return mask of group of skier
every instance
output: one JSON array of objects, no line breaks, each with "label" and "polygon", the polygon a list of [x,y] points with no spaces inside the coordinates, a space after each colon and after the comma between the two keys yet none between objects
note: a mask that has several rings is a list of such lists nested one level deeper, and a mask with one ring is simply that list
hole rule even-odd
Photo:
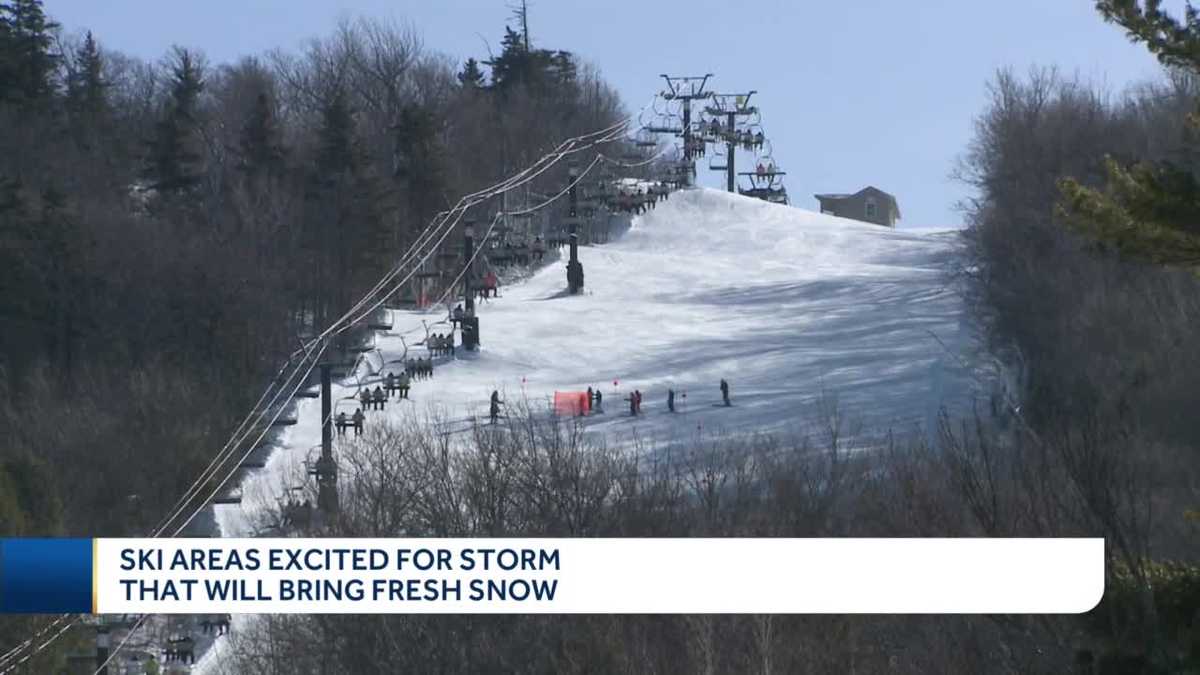
[{"label": "group of skier", "polygon": [[712,119],[706,124],[702,122],[702,130],[710,141],[732,141],[746,151],[752,151],[760,149],[766,140],[762,131],[754,132],[747,130],[738,130],[728,131],[722,123],[716,119]]},{"label": "group of skier", "polygon": [[432,357],[426,357],[422,358],[409,358],[405,365],[405,372],[411,380],[418,380],[431,378],[433,373],[433,366]]},{"label": "group of skier", "polygon": [[385,402],[389,398],[378,384],[372,391],[369,387],[364,387],[359,393],[358,397],[362,405],[362,408],[366,410],[376,410],[383,411]]},{"label": "group of skier", "polygon": [[431,354],[435,356],[444,355],[449,355],[453,356],[455,353],[455,344],[453,332],[446,334],[434,334],[429,337],[427,341],[427,346]]},{"label": "group of skier", "polygon": [[655,207],[657,202],[666,200],[669,196],[671,188],[664,183],[652,183],[644,187],[639,187],[635,189],[623,187],[618,189],[615,200],[610,204],[615,210],[628,213],[640,214]]},{"label": "group of skier", "polygon": [[497,274],[494,270],[490,270],[485,274],[480,292],[480,299],[487,299],[490,297],[498,297],[498,290],[499,282]]},{"label": "group of skier", "polygon": [[391,372],[386,375],[385,382],[385,390],[389,399],[394,392],[401,399],[409,399],[408,395],[411,384],[411,378],[407,372],[403,372],[398,376]]},{"label": "group of skier", "polygon": [[352,416],[348,417],[344,411],[338,413],[335,419],[335,425],[338,435],[344,435],[347,428],[353,428],[355,437],[362,435],[365,418],[362,408],[357,408]]}]

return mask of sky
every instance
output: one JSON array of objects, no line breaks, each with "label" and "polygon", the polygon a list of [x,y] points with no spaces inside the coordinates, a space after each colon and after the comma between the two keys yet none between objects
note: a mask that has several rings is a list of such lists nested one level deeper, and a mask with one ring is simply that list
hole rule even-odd
[{"label": "sky", "polygon": [[[1051,66],[1119,92],[1127,85],[1159,77],[1161,70],[1143,46],[1130,44],[1119,28],[1103,23],[1090,0],[848,0],[758,0],[749,3],[659,0],[534,0],[528,5],[533,46],[569,50],[598,66],[632,111],[641,108],[664,85],[659,74],[686,75],[712,73],[715,91],[758,91],[754,99],[794,206],[817,209],[814,193],[853,192],[869,184],[896,195],[902,214],[901,227],[956,227],[963,221],[956,204],[971,192],[950,175],[970,141],[975,118],[986,109],[988,79],[1005,66],[1022,73],[1036,66]],[[340,17],[373,17],[411,23],[423,36],[426,46],[461,60],[496,49],[511,14],[511,0],[436,0],[430,3],[376,0],[45,0],[46,11],[69,31],[92,30],[103,46],[147,59],[160,59],[173,44],[202,49],[213,64],[279,48],[296,49],[308,39],[329,34]],[[702,184],[723,185],[723,178],[698,163]]]}]

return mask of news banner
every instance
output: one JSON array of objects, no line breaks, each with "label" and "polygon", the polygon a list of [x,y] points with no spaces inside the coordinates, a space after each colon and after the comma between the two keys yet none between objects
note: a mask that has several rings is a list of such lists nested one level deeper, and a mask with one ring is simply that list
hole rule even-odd
[{"label": "news banner", "polygon": [[1104,544],[1102,539],[789,539],[785,538],[493,539],[60,539],[0,538],[0,613],[546,613],[1083,613],[1097,605],[1104,591]]}]

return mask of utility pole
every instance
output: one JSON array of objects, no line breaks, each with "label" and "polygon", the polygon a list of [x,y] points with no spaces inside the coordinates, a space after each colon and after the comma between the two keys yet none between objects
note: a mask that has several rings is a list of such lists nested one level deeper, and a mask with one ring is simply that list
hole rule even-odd
[{"label": "utility pole", "polygon": [[735,158],[737,146],[737,118],[743,116],[757,115],[757,108],[749,105],[749,100],[757,91],[753,90],[743,94],[712,94],[713,105],[706,107],[706,112],[715,118],[725,116],[725,123],[724,132],[727,151],[726,164],[723,168],[726,173],[727,191],[733,193],[737,191],[736,177],[737,175]]},{"label": "utility pole", "polygon": [[474,294],[475,286],[473,282],[472,263],[474,256],[474,220],[469,219],[465,221],[464,234],[464,265],[463,278],[464,316],[461,322],[462,338],[462,346],[465,350],[472,351],[477,350],[479,345],[479,318],[475,315]]},{"label": "utility pole", "polygon": [[331,389],[331,374],[332,364],[320,363],[322,428],[321,435],[321,455],[311,472],[316,476],[318,488],[318,509],[328,522],[335,517],[339,509],[339,502],[337,486],[338,472],[332,449],[333,435],[333,405]]},{"label": "utility pole", "polygon": [[569,259],[567,269],[568,292],[572,295],[579,294],[584,286],[584,273],[582,265],[578,258],[578,200],[577,187],[579,172],[578,166],[571,162],[568,166],[568,177],[569,181],[568,196]]},{"label": "utility pole", "polygon": [[[689,161],[693,160],[697,154],[693,145],[693,136],[691,126],[691,102],[711,97],[711,92],[704,91],[708,78],[713,75],[709,73],[701,77],[693,76],[680,77],[661,74],[667,84],[667,91],[662,92],[661,96],[666,100],[681,100],[683,122],[681,131],[684,147],[684,158]],[[684,186],[690,186],[692,177],[690,172],[684,178]]]}]

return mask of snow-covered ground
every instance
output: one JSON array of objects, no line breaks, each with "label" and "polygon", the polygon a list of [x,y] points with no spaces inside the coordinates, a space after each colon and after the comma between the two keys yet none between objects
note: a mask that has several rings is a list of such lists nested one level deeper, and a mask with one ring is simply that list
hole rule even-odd
[{"label": "snow-covered ground", "polygon": [[[958,232],[894,230],[702,188],[675,193],[653,211],[634,218],[630,231],[610,244],[581,248],[586,293],[565,297],[565,264],[550,264],[521,283],[501,288],[501,298],[478,303],[482,350],[437,367],[434,378],[413,384],[412,401],[367,414],[368,426],[383,416],[440,414],[455,419],[487,415],[487,398],[495,388],[509,401],[523,397],[546,411],[554,392],[601,388],[605,412],[586,421],[590,433],[603,434],[609,443],[628,443],[633,436],[658,442],[686,441],[702,434],[747,431],[804,433],[818,415],[819,402],[836,400],[838,410],[866,435],[929,430],[943,405],[953,413],[966,413],[975,397],[988,395],[961,300],[946,283],[957,247]],[[266,468],[247,477],[242,506],[216,506],[216,521],[225,536],[252,536],[254,514],[302,474],[302,463],[320,444],[320,400],[298,399],[298,424],[284,430]],[[386,369],[398,371],[405,344],[424,338],[423,322],[443,321],[445,313],[393,312],[393,331],[375,336]],[[333,387],[338,410],[353,413],[357,382],[346,380]],[[219,640],[199,661],[194,672],[220,673],[224,644]],[[634,388],[644,392],[643,417],[631,418],[624,398]],[[720,407],[719,379],[730,381],[734,407]],[[666,413],[666,389],[676,389],[679,414]],[[234,631],[250,617],[234,616]],[[432,325],[432,332],[445,333],[449,325]],[[424,348],[413,348],[408,356],[425,356]]]},{"label": "snow-covered ground", "polygon": [[[414,383],[411,402],[368,414],[368,426],[381,416],[424,415],[434,409],[454,419],[487,415],[487,397],[496,388],[508,402],[523,397],[546,410],[554,392],[600,387],[606,413],[588,419],[588,429],[615,444],[637,437],[662,442],[693,439],[697,434],[744,431],[804,433],[823,396],[867,433],[929,429],[942,405],[962,413],[982,391],[978,376],[964,372],[975,348],[960,299],[947,284],[947,272],[955,254],[957,234],[894,230],[702,188],[677,192],[651,212],[634,218],[630,231],[612,243],[580,249],[586,277],[585,294],[565,297],[565,265],[551,264],[520,284],[501,288],[501,298],[479,303],[481,352],[437,367],[434,378]],[[297,425],[286,429],[266,468],[249,477],[243,506],[216,506],[217,522],[225,536],[250,535],[247,513],[279,490],[320,442],[319,400],[299,399]],[[399,335],[407,332],[409,344],[425,335],[420,322],[443,320],[443,313],[394,312],[394,331],[376,335],[385,363],[400,358],[405,349]],[[643,417],[631,418],[622,398],[635,388],[644,392]],[[720,407],[719,379],[730,381],[734,407]],[[676,416],[665,413],[667,388],[678,391]],[[335,386],[335,397],[352,396],[357,385],[349,380]],[[337,409],[352,413],[356,404],[346,400]]]}]

